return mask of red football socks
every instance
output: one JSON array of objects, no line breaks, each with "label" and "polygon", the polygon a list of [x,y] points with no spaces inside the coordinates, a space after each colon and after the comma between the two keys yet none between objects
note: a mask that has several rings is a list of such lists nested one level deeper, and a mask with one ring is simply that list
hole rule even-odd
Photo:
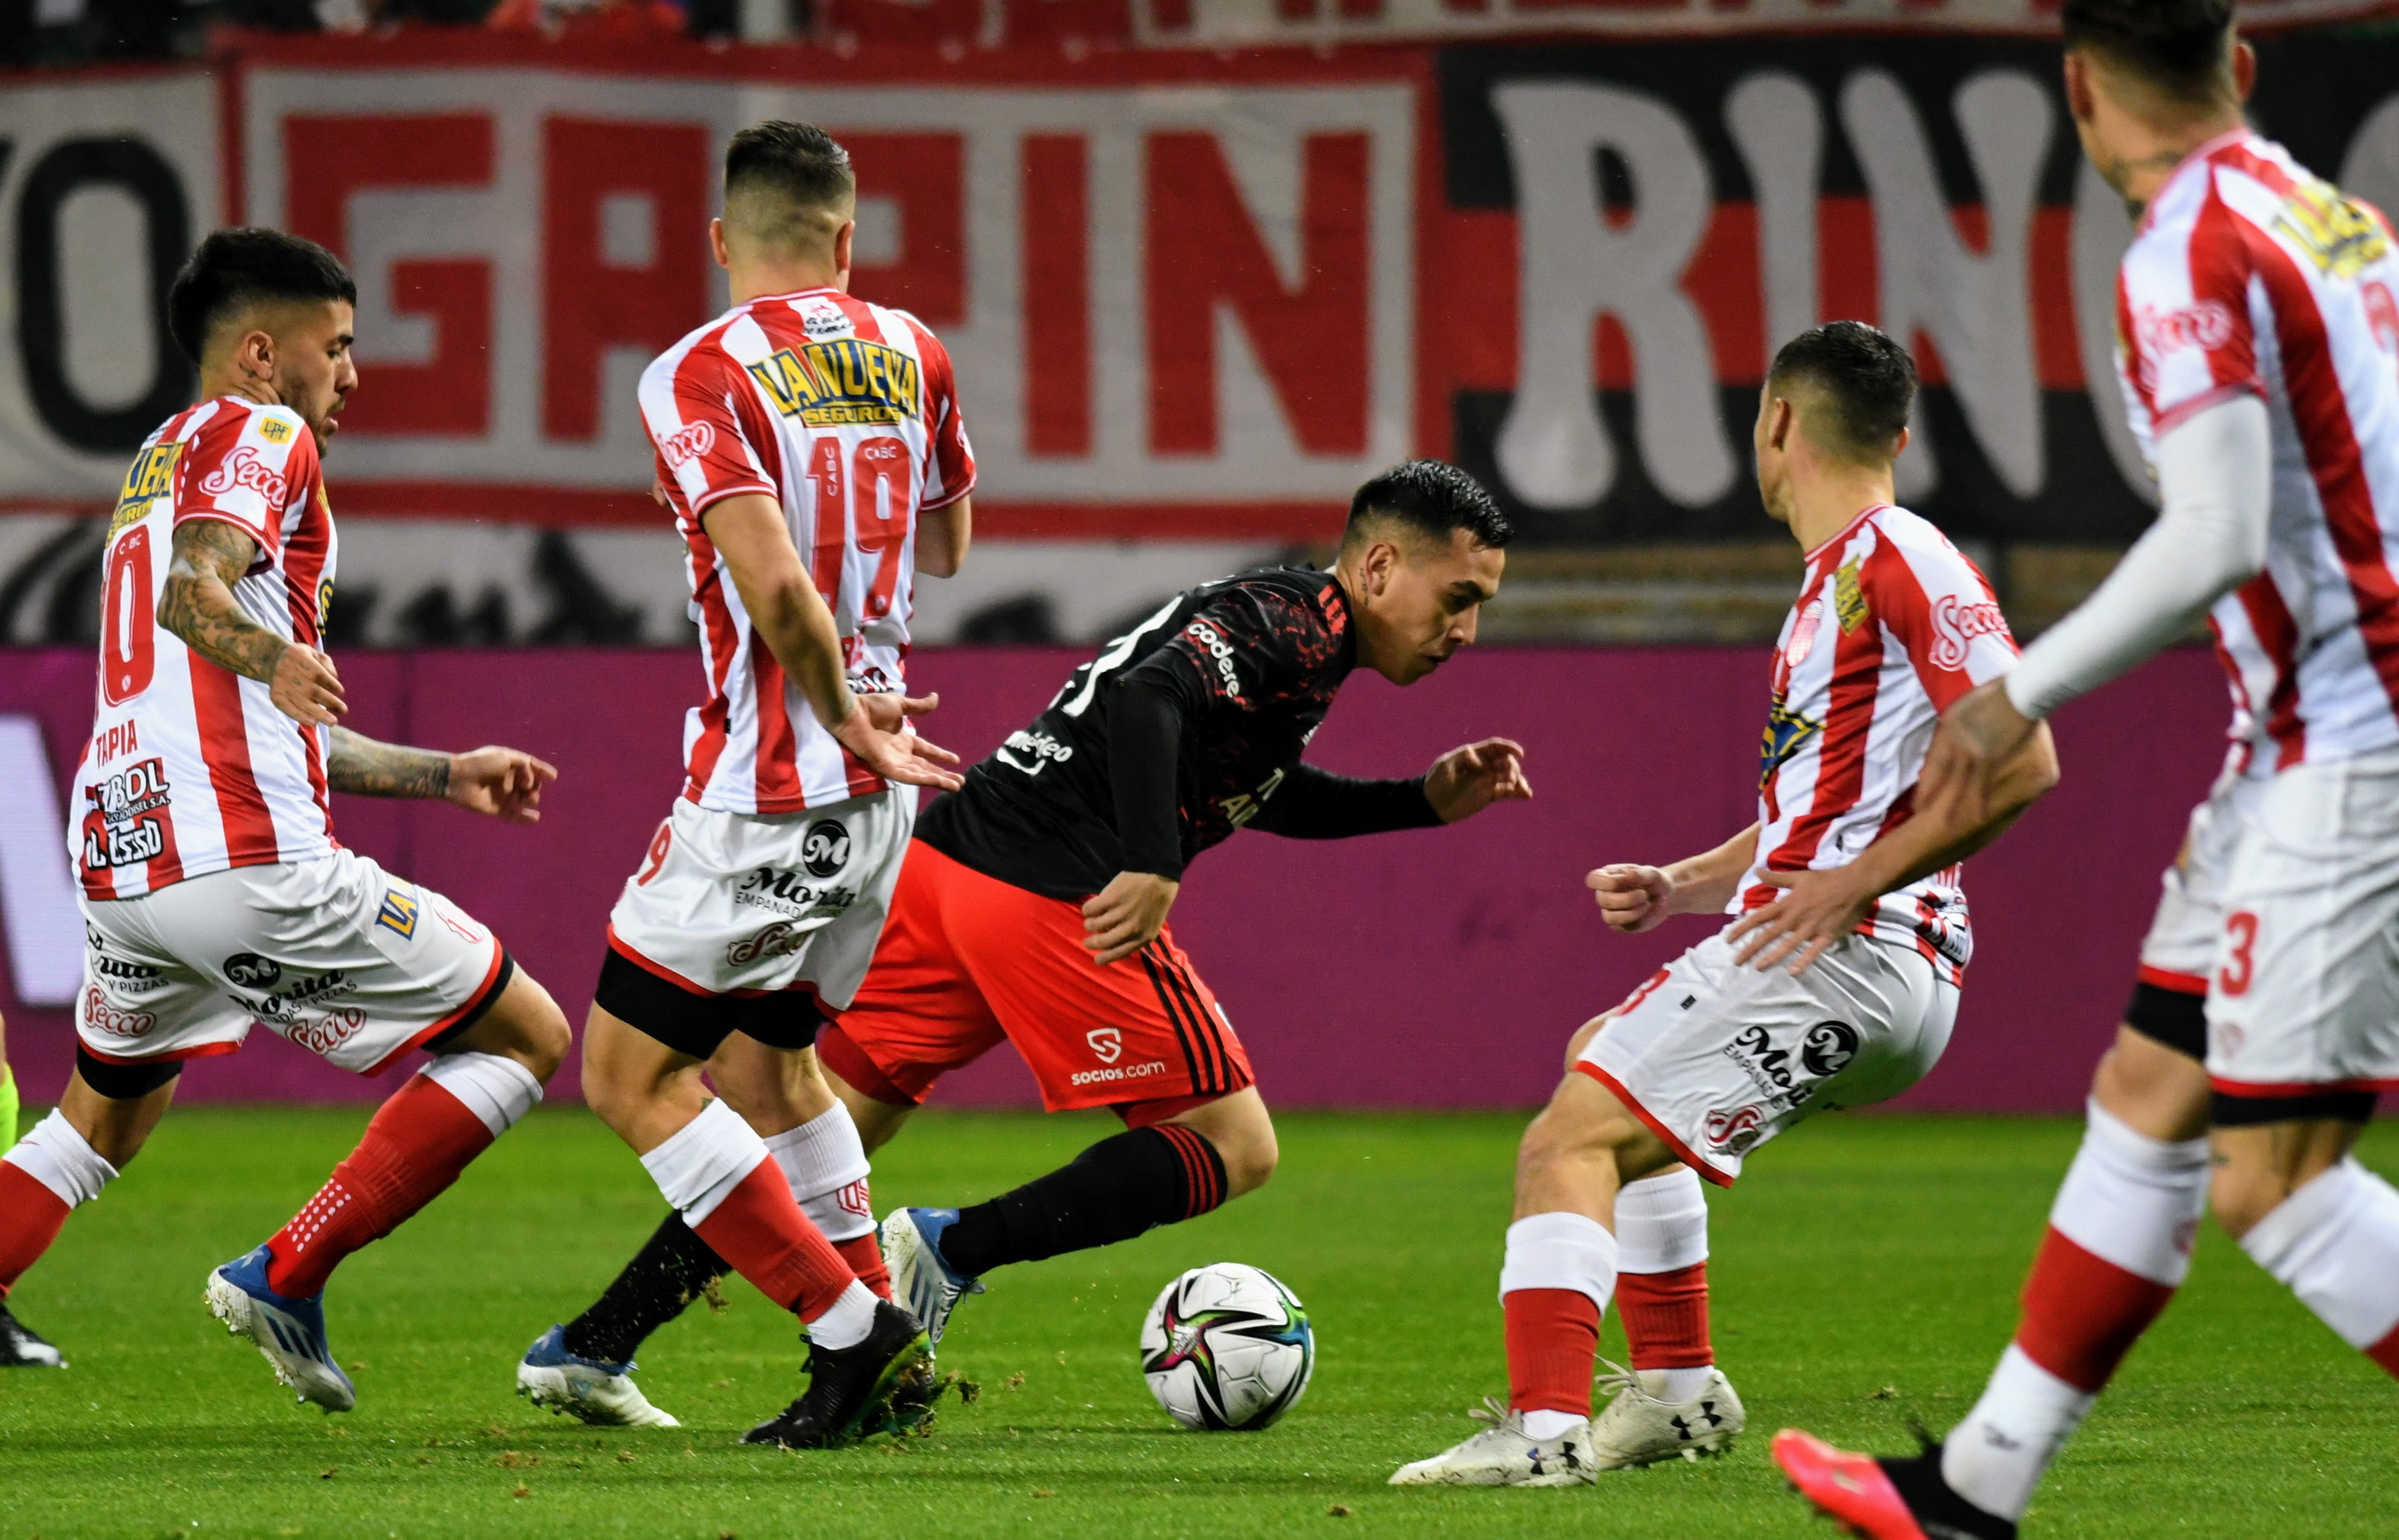
[{"label": "red football socks", "polygon": [[323,1188],[271,1241],[267,1283],[278,1294],[305,1299],[319,1294],[337,1264],[346,1257],[390,1232],[453,1183],[468,1164],[495,1141],[481,1116],[432,1079],[421,1074],[411,1077],[374,1114],[357,1148],[336,1168]]},{"label": "red football socks", "polygon": [[46,1185],[11,1162],[0,1161],[0,1301],[4,1301],[17,1281],[44,1254],[59,1234],[71,1209]]},{"label": "red football socks", "polygon": [[1637,1370],[1710,1367],[1715,1361],[1710,1339],[1705,1261],[1661,1274],[1619,1273],[1614,1302],[1628,1339],[1632,1366]]},{"label": "red football socks", "polygon": [[852,1283],[861,1280],[849,1261],[803,1215],[781,1170],[771,1158],[763,1158],[694,1230],[725,1263],[779,1304],[812,1322],[831,1307]]},{"label": "red football socks", "polygon": [[875,1232],[832,1244],[858,1279],[883,1300],[893,1300],[891,1281],[881,1253],[878,1237]]},{"label": "red football socks", "polygon": [[1505,1338],[1510,1374],[1511,1407],[1517,1412],[1552,1411],[1589,1417],[1601,1310],[1590,1296],[1575,1289],[1520,1289],[1504,1294]]},{"label": "red football socks", "polygon": [[2023,1315],[2014,1342],[2030,1359],[2076,1388],[2094,1394],[2104,1388],[2125,1355],[2171,1301],[2175,1289],[2128,1271],[2098,1257],[2053,1227],[2047,1231],[2023,1291]]}]

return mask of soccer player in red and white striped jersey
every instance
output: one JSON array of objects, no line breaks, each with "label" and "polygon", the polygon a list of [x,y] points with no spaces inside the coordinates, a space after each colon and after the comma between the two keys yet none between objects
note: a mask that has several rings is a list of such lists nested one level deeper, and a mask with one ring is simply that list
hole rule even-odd
[{"label": "soccer player in red and white striped jersey", "polygon": [[[1729,1188],[1755,1149],[1813,1114],[1896,1097],[1930,1071],[1947,1042],[1972,944],[1958,868],[2056,777],[2046,734],[2028,739],[1986,811],[1968,822],[1918,805],[1917,777],[1940,710],[2014,661],[2014,643],[1983,575],[1935,527],[1891,503],[1891,464],[1904,443],[1917,377],[1904,348],[1871,326],[1841,320],[1804,332],[1779,352],[1765,385],[1755,439],[1763,503],[1808,551],[1802,587],[1774,652],[1755,822],[1717,848],[1666,867],[1608,865],[1588,878],[1609,925],[1641,932],[1679,912],[1735,916],[1574,1037],[1563,1082],[1524,1139],[1500,1283],[1511,1392],[1483,1432],[1395,1474],[1393,1484],[1571,1485],[1606,1470],[1724,1450],[1746,1417],[1708,1344],[1704,1180]],[[1590,1414],[1599,1323],[1611,1297],[1619,1298],[1634,1366],[1597,1420]]]},{"label": "soccer player in red and white striped jersey", "polygon": [[2384,215],[2317,178],[2244,124],[2255,58],[2235,35],[2231,0],[2065,0],[2066,87],[2087,155],[2140,218],[2119,273],[2118,356],[2128,415],[2163,493],[2161,517],[2091,600],[2037,642],[2006,678],[1951,707],[1927,766],[1926,798],[1974,802],[1990,764],[2060,705],[2115,678],[2207,618],[2229,676],[2234,710],[2230,760],[2167,880],[2126,1020],[2094,1077],[2087,1130],[2025,1289],[2023,1320],[1979,1402],[1944,1443],[1913,1459],[1873,1461],[1792,1433],[1776,1454],[1809,1498],[1876,1540],[1919,1540],[1927,1533],[2009,1540],[2045,1469],[2184,1278],[2203,1209],[2350,1345],[2399,1375],[2399,1192],[2349,1154],[2380,1091],[2399,1088],[2399,963],[2389,939],[2399,927],[2399,256]]},{"label": "soccer player in red and white striped jersey", "polygon": [[[858,1130],[820,1074],[812,1047],[824,1009],[846,1008],[866,973],[910,838],[919,786],[956,787],[956,757],[915,737],[909,720],[935,704],[901,696],[915,571],[954,574],[968,545],[974,467],[946,351],[915,317],[847,294],[856,185],[846,150],[810,125],[769,121],[734,135],[725,153],[725,212],[710,232],[734,305],[660,356],[643,374],[640,404],[657,451],[660,493],[684,538],[708,694],[685,720],[685,788],[611,912],[607,951],[586,1035],[584,1089],[595,1111],[633,1147],[675,1210],[596,1305],[537,1340],[518,1370],[520,1393],[593,1423],[671,1424],[631,1384],[631,1350],[649,1327],[729,1267],[806,1321],[812,1351],[808,1391],[748,1439],[801,1448],[845,1442],[892,1421],[894,1385],[928,1380],[927,1339],[917,1319],[894,1304],[874,1241],[866,1156]],[[725,1100],[707,1099],[703,1070]]]},{"label": "soccer player in red and white striped jersey", "polygon": [[454,755],[381,744],[337,725],[346,707],[339,673],[319,646],[335,573],[336,537],[319,458],[357,375],[349,356],[355,286],[336,258],[309,242],[266,229],[234,229],[210,236],[178,276],[169,300],[174,338],[201,366],[201,400],[163,424],[134,458],[107,535],[97,718],[75,780],[79,815],[69,831],[88,941],[75,1069],[58,1109],[0,1161],[0,1297],[41,1254],[69,1214],[116,1175],[166,1110],[183,1060],[235,1052],[257,1022],[343,1068],[372,1074],[421,1047],[434,1058],[377,1112],[359,1147],[283,1231],[209,1278],[208,1301],[230,1329],[255,1341],[285,1384],[330,1412],[349,1409],[355,1390],[326,1345],[320,1295],[335,1264],[429,1202],[536,1101],[570,1041],[562,1014],[490,934],[440,895],[392,874],[333,840],[328,793],[436,798],[513,821],[532,822],[550,767],[510,749]]}]

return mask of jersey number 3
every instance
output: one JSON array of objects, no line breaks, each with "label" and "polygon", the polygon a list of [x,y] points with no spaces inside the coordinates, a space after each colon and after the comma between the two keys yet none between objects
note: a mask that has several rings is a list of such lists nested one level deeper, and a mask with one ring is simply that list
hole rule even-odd
[{"label": "jersey number 3", "polygon": [[808,480],[814,488],[817,512],[813,580],[829,605],[837,611],[844,554],[852,528],[860,552],[878,558],[874,577],[859,610],[861,622],[888,615],[896,594],[901,554],[911,525],[909,457],[906,444],[897,438],[878,435],[857,443],[845,467],[842,440],[832,437],[815,439],[808,461]]}]

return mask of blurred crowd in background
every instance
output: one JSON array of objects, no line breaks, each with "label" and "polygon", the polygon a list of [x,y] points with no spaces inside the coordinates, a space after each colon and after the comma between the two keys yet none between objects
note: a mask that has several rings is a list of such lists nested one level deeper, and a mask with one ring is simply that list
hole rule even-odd
[{"label": "blurred crowd in background", "polygon": [[620,38],[685,35],[729,39],[742,32],[743,0],[0,0],[0,67],[61,66],[112,61],[199,57],[207,51],[211,30],[229,25],[293,33],[366,34],[420,25],[460,26]]}]

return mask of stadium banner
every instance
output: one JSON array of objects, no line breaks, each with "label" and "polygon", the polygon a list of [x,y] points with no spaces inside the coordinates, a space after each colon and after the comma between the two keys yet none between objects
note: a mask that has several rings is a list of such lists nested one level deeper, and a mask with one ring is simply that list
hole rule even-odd
[{"label": "stadium banner", "polygon": [[[1900,491],[1962,541],[2123,542],[2148,518],[2148,480],[2126,437],[2111,370],[2113,264],[2130,228],[2121,205],[2080,163],[2048,40],[1931,31],[1298,49],[939,52],[579,47],[446,34],[247,45],[207,72],[58,77],[0,94],[0,236],[20,327],[1,357],[0,551],[0,641],[67,640],[89,629],[98,528],[127,453],[189,381],[157,319],[174,247],[223,219],[283,223],[341,250],[359,273],[361,383],[329,465],[346,541],[331,633],[342,643],[635,642],[682,635],[681,590],[632,399],[641,364],[724,302],[702,236],[725,136],[770,114],[820,120],[852,144],[861,180],[856,290],[915,310],[949,343],[981,465],[977,523],[994,561],[928,590],[923,641],[1091,639],[1189,580],[1331,535],[1357,480],[1407,453],[1449,454],[1488,480],[1535,541],[1579,545],[1761,536],[1745,450],[1758,381],[1777,342],[1822,317],[1863,316],[1911,340],[1928,381]],[[2257,118],[2310,164],[2370,199],[2399,204],[2399,35],[2311,31],[2266,38]]]},{"label": "stadium banner", "polygon": [[[1350,776],[1414,774],[1456,743],[1501,733],[1525,742],[1535,801],[1499,805],[1463,826],[1329,844],[1244,832],[1194,864],[1171,923],[1250,1049],[1275,1105],[1499,1107],[1536,1104],[1554,1087],[1565,1039],[1716,922],[1687,917],[1634,939],[1606,931],[1581,878],[1610,860],[1666,861],[1712,846],[1755,817],[1755,733],[1765,707],[1765,648],[1639,649],[1475,648],[1405,691],[1367,674],[1353,679],[1310,749],[1310,760]],[[342,658],[353,727],[378,737],[446,746],[505,742],[546,756],[561,767],[537,826],[508,827],[443,805],[336,797],[336,833],[398,872],[447,894],[488,925],[579,1024],[598,973],[606,913],[679,786],[677,722],[700,684],[694,657],[657,650],[363,652]],[[1976,941],[1955,1038],[1941,1067],[1906,1106],[2066,1113],[2080,1106],[2091,1065],[2113,1033],[2159,884],[2219,754],[2225,685],[2207,653],[2187,649],[2058,716],[2064,784],[1966,871]],[[0,877],[8,952],[0,980],[9,1048],[30,1101],[54,1096],[67,1074],[80,949],[57,805],[29,793],[47,773],[62,790],[88,728],[95,659],[86,648],[0,653]],[[1033,716],[1085,652],[1059,647],[920,650],[910,681],[942,696],[927,735],[976,759]],[[191,1063],[178,1100],[357,1100],[386,1094],[390,1083],[348,1076],[259,1030],[240,1055]],[[1004,1049],[942,1085],[947,1104],[1030,1104],[1033,1087],[1016,1058]],[[573,1057],[552,1096],[574,1094]]]}]

